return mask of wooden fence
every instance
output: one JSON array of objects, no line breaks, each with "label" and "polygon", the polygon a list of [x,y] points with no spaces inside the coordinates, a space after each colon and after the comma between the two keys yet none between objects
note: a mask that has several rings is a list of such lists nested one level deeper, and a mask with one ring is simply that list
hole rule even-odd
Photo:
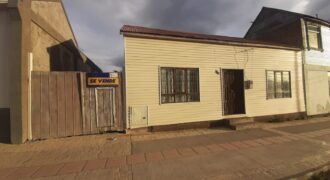
[{"label": "wooden fence", "polygon": [[79,72],[32,72],[32,95],[31,93],[32,115],[31,123],[32,129],[32,140],[45,139],[61,137],[74,136],[86,134],[94,134],[106,131],[120,131],[124,130],[124,123],[122,117],[122,110],[121,103],[122,97],[121,93],[122,91],[121,86],[110,88],[101,89],[95,88],[90,88],[86,87],[86,74]]}]

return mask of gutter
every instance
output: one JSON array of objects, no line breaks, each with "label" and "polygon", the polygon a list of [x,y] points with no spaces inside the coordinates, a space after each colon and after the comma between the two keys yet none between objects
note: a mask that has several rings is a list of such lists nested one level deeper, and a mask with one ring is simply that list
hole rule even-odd
[{"label": "gutter", "polygon": [[28,96],[28,104],[29,102],[28,109],[28,140],[32,140],[33,139],[32,132],[32,79],[33,63],[33,53],[31,52],[30,51],[28,60],[29,66],[28,64],[29,70],[28,69],[29,77],[29,81],[28,89],[29,87]]},{"label": "gutter", "polygon": [[303,77],[302,75],[303,81],[303,85],[304,99],[304,103],[305,107],[306,115],[308,118],[308,113],[307,98],[307,85],[306,80],[307,78],[305,66],[306,64],[306,57],[305,51],[307,47],[307,31],[306,24],[303,18],[300,19],[301,23],[302,38],[303,48],[301,55],[302,57],[302,69]]}]

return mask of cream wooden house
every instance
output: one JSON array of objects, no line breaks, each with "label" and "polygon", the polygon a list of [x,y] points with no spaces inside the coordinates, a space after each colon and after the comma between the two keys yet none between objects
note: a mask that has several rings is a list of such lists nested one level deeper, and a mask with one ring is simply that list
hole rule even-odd
[{"label": "cream wooden house", "polygon": [[125,97],[127,124],[128,129],[151,127],[161,127],[170,125],[190,123],[211,122],[218,120],[245,117],[252,117],[256,119],[272,118],[284,115],[303,115],[305,111],[302,72],[302,56],[299,48],[275,44],[229,37],[172,31],[125,25],[121,30],[124,37],[125,47]]}]

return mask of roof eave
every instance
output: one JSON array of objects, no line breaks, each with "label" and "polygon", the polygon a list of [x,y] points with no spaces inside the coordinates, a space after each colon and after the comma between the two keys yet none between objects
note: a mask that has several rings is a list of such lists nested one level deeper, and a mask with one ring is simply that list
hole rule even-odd
[{"label": "roof eave", "polygon": [[134,37],[139,37],[155,39],[163,39],[181,41],[185,41],[203,43],[208,43],[226,45],[242,46],[253,47],[266,48],[279,49],[296,51],[301,51],[301,48],[294,47],[290,47],[274,45],[253,43],[243,42],[238,42],[219,40],[197,39],[193,38],[177,37],[167,36],[163,35],[159,35],[147,34],[141,33],[120,31],[120,32],[123,36]]},{"label": "roof eave", "polygon": [[250,32],[254,24],[258,19],[259,17],[260,19],[261,14],[264,9],[266,9],[266,7],[262,7],[262,8],[258,14],[255,19],[252,23],[248,30],[247,31],[244,36],[245,39]]},{"label": "roof eave", "polygon": [[315,22],[326,26],[330,27],[330,22],[329,22],[319,19],[314,18],[306,16],[302,18],[305,19],[305,20]]}]

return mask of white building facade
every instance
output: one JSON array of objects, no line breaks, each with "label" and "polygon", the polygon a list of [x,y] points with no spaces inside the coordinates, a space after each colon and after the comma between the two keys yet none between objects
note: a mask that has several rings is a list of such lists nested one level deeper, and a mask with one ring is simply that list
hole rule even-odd
[{"label": "white building facade", "polygon": [[313,115],[326,114],[330,113],[330,26],[324,22],[320,23],[306,19],[301,19],[304,50],[302,54],[303,58],[304,66],[304,70],[306,99],[307,115]]}]

